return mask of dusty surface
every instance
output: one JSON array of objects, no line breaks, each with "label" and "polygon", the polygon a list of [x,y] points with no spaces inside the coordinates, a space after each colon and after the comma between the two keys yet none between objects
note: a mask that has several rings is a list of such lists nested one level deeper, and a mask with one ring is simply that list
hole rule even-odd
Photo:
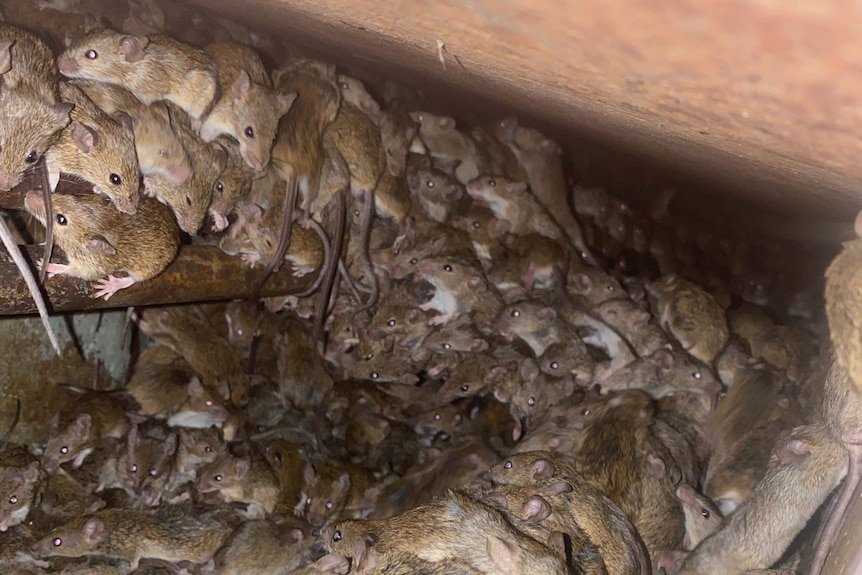
[{"label": "dusty surface", "polygon": [[789,3],[772,0],[705,2],[694,0],[469,1],[445,0],[418,3],[407,0],[368,3],[331,0],[251,0],[241,3],[224,0],[195,0],[199,5],[211,7],[261,28],[280,31],[281,38],[333,57],[338,62],[375,68],[443,95],[460,114],[489,112],[488,103],[523,111],[557,136],[618,149],[703,181],[701,190],[734,202],[741,199],[774,214],[818,221],[807,227],[792,226],[790,234],[832,241],[847,228],[830,222],[849,222],[860,206],[862,111],[862,49],[857,34],[862,25],[862,4],[848,0],[801,0]]}]

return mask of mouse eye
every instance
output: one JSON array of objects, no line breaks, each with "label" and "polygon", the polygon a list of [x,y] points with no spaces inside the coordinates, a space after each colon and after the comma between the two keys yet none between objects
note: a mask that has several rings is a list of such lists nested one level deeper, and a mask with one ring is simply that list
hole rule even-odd
[{"label": "mouse eye", "polygon": [[213,451],[212,447],[208,446],[205,447],[205,452],[207,453],[211,453]]},{"label": "mouse eye", "polygon": [[691,374],[693,378],[698,380],[701,379],[701,373],[698,371],[696,371]]},{"label": "mouse eye", "polygon": [[341,81],[340,86],[342,90],[346,90],[349,89],[349,86],[347,82],[342,82]]},{"label": "mouse eye", "polygon": [[435,413],[433,417],[433,418],[435,421],[439,421],[441,419],[441,415],[439,413]]},{"label": "mouse eye", "polygon": [[396,325],[396,321],[395,319],[391,319],[387,321],[387,326],[392,327],[393,327]]},{"label": "mouse eye", "polygon": [[443,266],[444,271],[449,272],[451,272],[453,269],[451,265],[447,264]]},{"label": "mouse eye", "polygon": [[535,405],[536,402],[534,397],[530,397],[528,400],[527,404],[531,407]]},{"label": "mouse eye", "polygon": [[36,162],[38,158],[38,154],[35,150],[29,152],[25,159],[25,163],[32,164]]},{"label": "mouse eye", "polygon": [[472,227],[475,229],[479,229],[481,226],[480,222],[476,221],[475,220],[472,224]]},{"label": "mouse eye", "polygon": [[462,392],[467,392],[469,389],[469,385],[465,384],[466,385],[462,385],[460,389],[461,389]]},{"label": "mouse eye", "polygon": [[208,407],[212,407],[213,405],[213,401],[211,400],[207,400],[205,403],[206,406]]},{"label": "mouse eye", "polygon": [[56,222],[60,225],[63,226],[67,225],[67,218],[62,214],[57,214],[55,217]]},{"label": "mouse eye", "polygon": [[333,503],[330,501],[328,501],[325,505],[326,508],[328,509],[332,509],[333,507]]},{"label": "mouse eye", "polygon": [[220,192],[218,193],[223,193],[224,191],[224,187],[223,183],[219,181],[216,185],[216,191]]},{"label": "mouse eye", "polygon": [[418,259],[416,258],[411,258],[410,260],[410,264],[415,265],[418,263]]},{"label": "mouse eye", "polygon": [[371,379],[375,380],[379,378],[379,373],[377,372],[371,372],[370,377]]},{"label": "mouse eye", "polygon": [[58,538],[53,539],[53,546],[58,547],[62,545],[64,543],[63,542],[62,538],[56,537]]},{"label": "mouse eye", "polygon": [[218,474],[214,476],[214,480],[217,482],[221,482],[223,480],[223,476],[220,474]]},{"label": "mouse eye", "polygon": [[589,416],[591,412],[592,411],[588,408],[584,408],[581,412],[581,415],[585,416]]},{"label": "mouse eye", "polygon": [[452,347],[450,343],[445,343],[441,346],[446,350],[450,350]]},{"label": "mouse eye", "polygon": [[119,175],[115,174],[116,173],[112,173],[109,175],[109,179],[112,184],[117,186],[121,185],[122,181]]},{"label": "mouse eye", "polygon": [[17,504],[18,500],[17,496],[16,495],[12,495],[9,499],[9,503],[12,505]]},{"label": "mouse eye", "polygon": [[91,60],[95,60],[98,56],[98,54],[95,50],[91,49],[84,51],[84,53],[85,57]]},{"label": "mouse eye", "polygon": [[191,206],[192,204],[191,198],[188,196],[186,196],[186,202],[188,206]]},{"label": "mouse eye", "polygon": [[251,126],[247,126],[244,131],[245,136],[251,139],[254,139],[254,131],[252,127]]},{"label": "mouse eye", "polygon": [[504,469],[511,469],[513,466],[512,462],[510,461],[506,461],[504,465]]},{"label": "mouse eye", "polygon": [[130,466],[130,470],[132,473],[136,473],[138,469],[138,465],[134,464]]},{"label": "mouse eye", "polygon": [[428,180],[426,183],[426,185],[428,188],[432,188],[434,187],[434,183],[432,180]]},{"label": "mouse eye", "polygon": [[702,516],[707,519],[710,518],[710,514],[711,515],[709,510],[705,508],[702,508],[701,511]]},{"label": "mouse eye", "polygon": [[65,455],[66,454],[68,453],[68,447],[66,446],[62,446],[59,451],[60,451],[60,453]]},{"label": "mouse eye", "polygon": [[313,499],[311,498],[307,498],[306,501],[306,505],[311,505],[313,501]]},{"label": "mouse eye", "polygon": [[152,477],[156,477],[158,473],[157,469],[153,468],[149,471],[150,476]]},{"label": "mouse eye", "polygon": [[553,370],[557,370],[559,367],[559,363],[555,361],[554,361],[550,363],[550,368]]},{"label": "mouse eye", "polygon": [[489,179],[488,184],[492,187],[496,187],[496,180],[494,179]]},{"label": "mouse eye", "polygon": [[519,310],[516,309],[511,312],[511,317],[516,318],[520,317],[521,314]]},{"label": "mouse eye", "polygon": [[342,538],[342,532],[341,534],[340,530],[336,530],[333,534],[333,538],[332,536],[333,541],[340,541]]}]

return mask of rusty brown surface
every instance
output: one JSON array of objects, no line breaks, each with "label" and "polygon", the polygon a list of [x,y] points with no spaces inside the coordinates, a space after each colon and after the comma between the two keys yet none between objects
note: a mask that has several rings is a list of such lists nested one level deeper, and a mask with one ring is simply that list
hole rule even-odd
[{"label": "rusty brown surface", "polygon": [[[113,295],[108,301],[92,298],[94,291],[89,282],[60,275],[45,281],[44,291],[51,309],[56,312],[77,311],[175,303],[214,301],[252,297],[264,269],[260,266],[251,269],[236,257],[228,256],[215,246],[183,246],[177,259],[162,274],[151,280],[136,284]],[[0,255],[0,315],[7,315],[36,313],[35,305],[16,267],[4,251]],[[299,278],[292,275],[290,265],[284,265],[279,272],[270,277],[261,291],[260,296],[277,296],[298,293],[310,287],[316,277],[316,272]],[[292,235],[313,234],[307,241],[318,241],[314,232],[295,225]],[[42,247],[26,246],[31,262],[42,254]]]},{"label": "rusty brown surface", "polygon": [[278,38],[334,56],[339,63],[366,65],[442,95],[453,111],[514,110],[566,136],[622,149],[704,180],[722,200],[745,201],[768,212],[810,220],[849,222],[861,206],[862,163],[857,160],[862,147],[862,4],[852,0],[723,0],[709,3],[698,0],[460,0],[363,2],[340,0],[193,0],[245,22],[277,33]]}]

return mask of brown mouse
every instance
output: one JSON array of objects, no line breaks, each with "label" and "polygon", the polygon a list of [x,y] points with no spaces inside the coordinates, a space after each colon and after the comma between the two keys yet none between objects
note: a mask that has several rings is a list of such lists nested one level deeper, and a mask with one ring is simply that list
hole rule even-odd
[{"label": "brown mouse", "polygon": [[178,441],[172,474],[165,489],[182,498],[182,494],[178,494],[189,482],[193,483],[197,478],[199,470],[205,465],[214,461],[219,454],[224,450],[224,446],[217,430],[213,428],[204,429],[188,428],[179,428],[177,432]]},{"label": "brown mouse", "polygon": [[440,223],[444,223],[448,221],[455,207],[455,202],[463,197],[464,193],[461,185],[451,176],[443,171],[428,167],[419,167],[407,172],[407,181],[412,197],[416,199],[424,214],[428,219]]},{"label": "brown mouse", "polygon": [[[372,121],[375,125],[380,126],[383,119],[384,115],[379,104],[367,90],[362,82],[356,78],[345,74],[338,74],[337,80],[342,96],[342,100],[346,102],[365,113]],[[398,172],[392,175],[399,176]]]},{"label": "brown mouse", "polygon": [[149,36],[126,35],[109,29],[100,29],[72,43],[57,59],[57,66],[61,74],[68,77],[92,80],[117,84],[129,90],[144,103],[149,104],[161,100],[173,102],[197,121],[213,106],[218,87],[215,63],[202,51],[166,36],[153,35]]},{"label": "brown mouse", "polygon": [[[87,280],[102,279],[94,284],[97,290],[92,297],[109,299],[116,291],[157,276],[175,259],[179,246],[179,235],[176,223],[168,208],[159,202],[149,198],[142,198],[134,215],[125,214],[115,209],[110,203],[94,194],[81,195],[54,194],[52,198],[56,220],[55,231],[56,242],[64,250],[69,264],[47,263],[48,276],[63,274]],[[44,224],[45,220],[45,206],[41,194],[31,191],[25,195],[25,209]],[[116,272],[126,272],[126,277],[114,277]]]},{"label": "brown mouse", "polygon": [[191,126],[183,113],[173,106],[168,106],[172,127],[188,153],[193,171],[190,178],[179,184],[158,175],[153,175],[145,180],[145,190],[148,195],[158,198],[169,206],[176,217],[180,229],[193,236],[199,231],[212,200],[215,187],[227,163],[227,154],[224,148],[216,142],[207,143],[202,140],[192,131]]},{"label": "brown mouse", "polygon": [[719,529],[723,521],[723,516],[720,510],[711,499],[702,494],[688,484],[680,484],[675,492],[681,504],[685,517],[686,532],[682,546],[684,550],[689,551],[697,547],[701,541]]},{"label": "brown mouse", "polygon": [[383,146],[386,153],[387,165],[390,175],[397,177],[403,176],[406,168],[409,148],[417,133],[417,126],[408,113],[400,110],[389,109],[384,112],[379,124]]},{"label": "brown mouse", "polygon": [[214,556],[214,567],[219,575],[288,575],[298,569],[309,553],[313,539],[306,538],[304,533],[311,530],[298,521],[281,523],[270,520],[245,521],[230,537]]},{"label": "brown mouse", "polygon": [[454,118],[436,115],[426,112],[412,112],[411,117],[419,126],[418,136],[429,152],[430,156],[453,166],[453,173],[460,183],[464,184],[486,173],[488,162],[470,136],[458,130]]},{"label": "brown mouse", "polygon": [[557,240],[565,239],[565,234],[543,204],[531,192],[527,184],[500,177],[481,176],[465,184],[465,188],[470,197],[491,209],[498,219],[509,224],[511,233],[519,236],[535,233]]},{"label": "brown mouse", "polygon": [[33,552],[39,557],[78,557],[101,556],[129,562],[131,570],[137,569],[141,559],[158,559],[171,562],[184,561],[195,563],[204,563],[210,560],[229,535],[232,529],[210,518],[177,512],[158,514],[141,513],[125,509],[109,509],[79,517],[52,531],[33,546]]},{"label": "brown mouse", "polygon": [[211,110],[203,120],[199,130],[203,141],[211,141],[221,134],[229,135],[239,142],[239,154],[254,171],[260,173],[268,166],[279,120],[290,108],[298,94],[273,91],[272,82],[257,53],[245,46],[229,42],[218,42],[207,46],[204,51],[216,64],[220,94]]},{"label": "brown mouse", "polygon": [[28,516],[44,478],[44,473],[38,462],[28,451],[24,446],[7,446],[0,453],[0,501],[6,502],[0,508],[0,533],[4,533],[13,527],[22,523]]},{"label": "brown mouse", "polygon": [[775,443],[766,473],[749,498],[728,517],[721,528],[703,541],[686,559],[680,571],[682,575],[702,575],[724,572],[742,573],[754,569],[766,569],[779,559],[796,536],[805,526],[816,510],[839,483],[847,471],[847,450],[832,438],[822,422],[811,425],[798,427]]},{"label": "brown mouse", "polygon": [[240,514],[247,519],[261,519],[273,512],[279,496],[279,486],[278,481],[269,463],[254,447],[249,453],[239,457],[227,451],[220,453],[215,460],[199,470],[195,488],[201,493],[217,493],[224,503],[238,502],[246,504],[246,509]]},{"label": "brown mouse", "polygon": [[516,337],[529,346],[535,357],[541,357],[550,345],[574,339],[578,339],[572,327],[561,318],[555,309],[538,300],[526,300],[513,303],[500,310],[492,325],[499,334],[511,341]]},{"label": "brown mouse", "polygon": [[177,445],[177,435],[158,427],[133,424],[126,437],[125,445],[117,461],[117,475],[120,484],[131,493],[140,496],[143,504],[150,507],[158,505],[171,473],[172,464]]},{"label": "brown mouse", "polygon": [[94,184],[93,191],[109,197],[117,209],[127,214],[135,214],[139,200],[140,178],[131,119],[127,114],[120,112],[111,116],[99,109],[80,88],[68,82],[60,83],[60,93],[63,100],[74,105],[70,113],[70,123],[62,130],[56,143],[47,150],[45,157],[51,191],[56,190],[61,172],[81,177]]},{"label": "brown mouse", "polygon": [[595,260],[584,242],[580,224],[576,220],[568,202],[569,195],[562,166],[562,151],[558,144],[535,130],[518,125],[516,120],[509,118],[501,121],[496,131],[497,137],[510,147],[526,172],[531,189],[536,196],[545,206],[568,236],[571,244],[587,263],[595,264]]},{"label": "brown mouse", "polygon": [[70,396],[70,403],[55,414],[51,421],[51,433],[42,455],[42,466],[49,473],[56,473],[62,463],[73,460],[73,468],[80,467],[86,457],[96,449],[105,438],[119,439],[129,431],[129,423],[122,405],[106,392],[89,391],[65,386],[61,388]]},{"label": "brown mouse", "polygon": [[507,303],[540,295],[544,291],[549,291],[559,287],[558,283],[567,275],[572,252],[562,243],[538,234],[531,234],[519,237],[511,234],[502,237],[499,248],[491,250],[492,262],[491,269],[487,272],[488,278],[497,286]]},{"label": "brown mouse", "polygon": [[34,165],[57,140],[61,130],[69,125],[72,103],[61,102],[57,85],[57,78],[53,55],[48,47],[33,35],[18,28],[0,24],[0,77],[3,83],[3,89],[0,93],[0,108],[4,113],[5,120],[0,128],[4,144],[0,150],[0,189],[5,191],[13,188],[23,181],[24,173]]},{"label": "brown mouse", "polygon": [[677,339],[684,349],[694,357],[710,366],[727,343],[729,336],[729,330],[724,312],[712,296],[701,288],[675,274],[670,274],[649,285],[649,292],[658,299],[656,313],[662,326]]},{"label": "brown mouse", "polygon": [[419,309],[425,310],[434,309],[440,313],[429,321],[433,325],[441,325],[461,314],[471,314],[477,323],[483,324],[492,320],[504,305],[502,299],[494,286],[487,281],[478,262],[451,257],[432,256],[424,259],[418,264],[421,276],[435,287],[435,293],[431,300],[420,305]]},{"label": "brown mouse", "polygon": [[169,427],[185,427],[205,429],[214,426],[220,427],[228,418],[228,411],[221,396],[202,385],[200,380],[181,356],[165,346],[154,346],[142,352],[126,388],[127,392],[132,395],[141,407],[137,412],[143,415],[165,420]]},{"label": "brown mouse", "polygon": [[299,502],[294,509],[294,514],[303,517],[313,526],[320,527],[337,518],[354,518],[359,516],[370,502],[364,500],[363,495],[371,485],[372,479],[370,471],[360,466],[331,462],[316,467],[311,462],[307,462],[303,472],[304,483]]},{"label": "brown mouse", "polygon": [[125,112],[131,117],[135,144],[139,167],[144,178],[157,174],[169,179],[172,183],[180,184],[188,180],[192,174],[191,163],[181,141],[173,131],[167,107],[162,103],[158,102],[148,105],[142,103],[131,92],[117,85],[87,80],[75,80],[70,83],[79,88],[102,110],[110,115],[120,111]]},{"label": "brown mouse", "polygon": [[862,344],[859,334],[860,317],[862,319],[862,302],[859,295],[859,263],[862,258],[862,211],[855,219],[855,231],[858,238],[845,243],[842,251],[835,258],[826,271],[826,285],[824,294],[831,341],[834,347],[837,360],[849,372],[850,380],[858,389],[862,390]]},{"label": "brown mouse", "polygon": [[[423,561],[438,563],[461,557],[471,567],[486,573],[509,573],[513,575],[553,575],[568,573],[564,558],[548,546],[521,533],[512,526],[501,512],[458,491],[450,491],[428,504],[415,508],[384,521],[366,521],[357,526],[359,534],[364,530],[371,538],[357,537],[358,542],[364,544],[352,554],[357,563],[357,571],[373,570],[374,564],[380,561],[377,554],[408,553]],[[344,536],[336,524],[330,539],[339,542]],[[364,556],[368,545],[374,554]]]},{"label": "brown mouse", "polygon": [[[208,211],[213,220],[212,232],[223,232],[230,224],[228,217],[234,210],[240,201],[249,195],[255,178],[255,173],[244,161],[239,154],[238,144],[226,137],[220,137],[216,140],[228,153],[227,162],[223,171],[214,185],[212,198]],[[270,176],[268,172],[264,177]]]}]

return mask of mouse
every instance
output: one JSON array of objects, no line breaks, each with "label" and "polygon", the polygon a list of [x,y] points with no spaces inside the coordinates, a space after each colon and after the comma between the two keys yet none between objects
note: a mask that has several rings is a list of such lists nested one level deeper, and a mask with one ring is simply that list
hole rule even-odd
[{"label": "mouse", "polygon": [[850,380],[858,389],[862,390],[862,367],[858,326],[861,317],[859,296],[857,292],[859,283],[858,269],[862,251],[862,210],[855,219],[854,230],[858,238],[845,243],[842,250],[833,260],[825,272],[826,282],[824,294],[829,331],[837,359],[850,375]]},{"label": "mouse", "polygon": [[513,118],[507,118],[499,121],[494,134],[513,151],[519,162],[527,174],[527,182],[535,195],[544,205],[567,235],[572,246],[586,263],[596,265],[595,259],[584,241],[581,227],[569,206],[568,199],[569,194],[562,165],[562,150],[559,145],[536,130],[518,125],[517,120]]},{"label": "mouse", "polygon": [[145,36],[126,34],[102,27],[75,41],[57,57],[57,67],[62,76],[117,84],[131,91],[138,99],[147,104],[162,100],[171,101],[195,120],[199,120],[213,107],[218,88],[216,64],[203,51],[166,36],[156,35]]},{"label": "mouse", "polygon": [[175,495],[169,500],[169,504],[176,504],[184,498],[181,492],[190,484],[195,482],[202,467],[214,461],[225,448],[218,431],[213,427],[204,429],[200,428],[177,428],[177,447],[171,475],[165,490]]},{"label": "mouse", "polygon": [[543,353],[535,359],[542,372],[553,377],[563,377],[567,375],[574,376],[576,382],[584,386],[593,380],[596,364],[582,340],[574,338],[567,341],[552,343],[546,347]]},{"label": "mouse", "polygon": [[427,149],[431,157],[454,166],[453,174],[460,183],[464,184],[486,173],[488,168],[488,163],[470,136],[458,130],[454,119],[448,116],[441,116],[422,111],[410,113],[411,117],[419,126],[418,137]]},{"label": "mouse", "polygon": [[511,148],[506,145],[483,128],[479,126],[475,126],[470,133],[473,140],[489,159],[489,170],[487,175],[502,176],[518,182],[524,182],[528,181],[528,175],[518,160]]},{"label": "mouse", "polygon": [[405,174],[410,146],[416,136],[418,127],[408,113],[401,110],[389,108],[383,112],[379,124],[382,143],[386,154],[387,168],[391,176],[399,178]]},{"label": "mouse", "polygon": [[560,242],[538,234],[531,234],[519,237],[511,234],[507,234],[501,238],[500,245],[491,251],[492,261],[491,268],[487,273],[488,279],[494,283],[507,303],[531,297],[538,297],[559,287],[558,282],[562,281],[567,273],[572,253]]},{"label": "mouse", "polygon": [[330,461],[320,466],[307,461],[303,471],[303,485],[298,502],[294,509],[294,514],[305,519],[313,526],[319,528],[336,518],[358,518],[363,511],[363,507],[368,505],[371,501],[365,501],[363,496],[371,485],[373,478],[370,471],[362,466]]},{"label": "mouse", "polygon": [[160,200],[171,208],[181,230],[192,236],[196,235],[202,225],[213,197],[215,187],[227,164],[227,151],[217,142],[206,143],[194,133],[188,120],[182,112],[172,105],[168,105],[171,125],[189,155],[192,168],[192,177],[180,184],[175,184],[171,180],[158,175],[149,176],[144,183],[145,194]]},{"label": "mouse", "polygon": [[51,421],[51,433],[42,454],[42,467],[49,473],[56,473],[64,462],[73,461],[72,468],[78,468],[103,440],[110,438],[119,439],[126,435],[130,427],[123,405],[108,393],[80,389],[62,385],[61,388],[71,400],[54,415]]},{"label": "mouse", "polygon": [[848,456],[844,446],[832,438],[823,422],[795,428],[777,441],[771,453],[766,473],[747,500],[730,515],[719,530],[702,541],[685,560],[679,573],[683,575],[704,575],[719,572],[732,572],[741,573],[756,569],[766,569],[781,557],[798,533],[803,529],[817,509],[840,482],[847,471]]},{"label": "mouse", "polygon": [[474,203],[467,210],[459,214],[453,214],[451,226],[464,231],[469,236],[475,256],[487,266],[492,259],[492,253],[501,249],[500,244],[508,230],[508,225],[498,220],[490,209]]},{"label": "mouse", "polygon": [[[366,114],[376,126],[380,127],[384,117],[384,113],[379,104],[367,90],[364,84],[357,78],[344,74],[338,74],[337,80],[342,96],[342,101],[348,103]],[[397,176],[402,175],[398,173],[391,174]]]},{"label": "mouse", "polygon": [[198,564],[208,562],[231,533],[231,528],[211,518],[178,512],[157,514],[138,512],[126,509],[106,509],[101,511],[75,518],[66,524],[53,530],[34,545],[32,550],[38,557],[81,557],[100,556],[129,562],[131,571],[137,570],[141,559],[154,559],[171,562],[187,561]]},{"label": "mouse", "polygon": [[192,176],[192,169],[189,157],[171,125],[167,107],[161,102],[146,105],[139,101],[131,92],[117,85],[85,80],[72,80],[71,84],[81,89],[91,101],[103,111],[109,114],[124,112],[130,116],[134,135],[134,143],[140,171],[145,179],[154,174],[158,174],[176,184],[182,184]]},{"label": "mouse", "polygon": [[182,357],[166,346],[157,345],[144,350],[139,357],[125,390],[136,400],[141,407],[137,412],[142,415],[164,420],[169,427],[184,427],[205,429],[214,426],[219,427],[228,420],[229,413],[221,396],[204,386],[188,364]]},{"label": "mouse", "polygon": [[[500,511],[456,490],[452,490],[428,504],[412,509],[383,521],[365,522],[363,528],[370,537],[370,549],[383,556],[403,552],[432,563],[445,562],[459,557],[473,568],[485,573],[509,573],[516,575],[531,573],[538,575],[561,575],[568,572],[565,559],[545,544],[528,537],[513,527]],[[369,540],[360,536],[359,541],[364,544],[354,556],[359,571],[372,568],[378,558],[365,556],[362,552]],[[344,535],[336,527],[330,538],[339,542]]]},{"label": "mouse", "polygon": [[140,497],[144,505],[151,507],[158,506],[171,473],[172,464],[178,442],[176,434],[157,427],[132,424],[125,441],[125,445],[117,460],[117,477],[120,485],[130,493]]},{"label": "mouse", "polygon": [[747,369],[721,401],[705,426],[707,440],[712,448],[704,479],[704,493],[717,503],[725,517],[747,499],[767,469],[769,454],[777,437],[783,432],[803,423],[800,409],[796,401],[783,390],[784,380],[770,369]]},{"label": "mouse", "polygon": [[816,346],[810,335],[801,328],[783,325],[773,325],[760,332],[749,340],[751,356],[765,361],[774,367],[784,372],[790,381],[797,385],[802,383],[805,378],[816,355]]},{"label": "mouse", "polygon": [[556,240],[565,240],[565,234],[556,221],[543,204],[532,194],[528,184],[499,177],[481,176],[468,182],[465,187],[467,194],[475,201],[490,208],[498,219],[509,224],[509,232],[520,236],[535,233]]},{"label": "mouse", "polygon": [[724,311],[711,295],[698,286],[685,280],[676,274],[669,274],[650,284],[649,291],[657,299],[656,314],[661,324],[682,346],[689,354],[708,365],[712,364],[729,339],[729,330]]},{"label": "mouse", "polygon": [[445,172],[429,167],[419,167],[415,169],[408,169],[406,177],[408,186],[412,196],[417,202],[423,213],[428,219],[440,223],[447,223],[455,208],[456,202],[464,196],[464,189],[456,179]]},{"label": "mouse", "polygon": [[61,130],[58,141],[45,152],[45,163],[51,190],[56,191],[61,172],[81,177],[94,184],[93,191],[108,197],[120,212],[131,215],[135,214],[139,200],[140,176],[131,117],[123,111],[109,115],[98,108],[80,88],[67,82],[62,82],[59,89],[63,101],[73,104],[70,114],[70,123]]},{"label": "mouse", "polygon": [[244,519],[262,519],[274,512],[279,496],[279,486],[277,478],[269,462],[252,446],[246,455],[238,456],[226,451],[221,452],[215,460],[199,469],[195,489],[202,494],[216,493],[224,503],[240,502],[245,504],[245,510],[239,513]]},{"label": "mouse", "polygon": [[5,111],[5,120],[0,128],[4,144],[0,150],[0,189],[7,191],[17,186],[23,181],[25,172],[38,162],[49,148],[56,144],[62,130],[69,125],[72,103],[62,101],[59,94],[53,54],[46,44],[35,36],[19,28],[3,24],[0,28],[0,76],[4,86],[0,93],[0,110]]},{"label": "mouse", "polygon": [[[67,256],[68,264],[48,263],[46,267],[49,277],[62,274],[86,280],[97,280],[93,297],[108,299],[116,292],[157,276],[174,261],[179,248],[179,233],[176,222],[167,207],[155,200],[142,198],[134,215],[129,215],[117,210],[106,200],[94,194],[74,195],[55,193],[52,198],[55,215],[55,239]],[[25,209],[44,225],[46,209],[41,193],[30,191],[25,196]],[[117,272],[125,272],[125,277],[115,277]]]},{"label": "mouse", "polygon": [[280,522],[265,519],[245,522],[237,528],[214,556],[214,568],[219,575],[287,575],[295,572],[309,556],[314,539],[306,536],[310,529],[298,521],[288,521]]},{"label": "mouse", "polygon": [[420,261],[418,265],[420,275],[436,288],[432,299],[420,305],[419,309],[426,311],[432,309],[440,313],[429,320],[430,325],[441,325],[463,314],[469,314],[480,325],[490,322],[499,312],[503,305],[502,299],[494,286],[487,281],[478,262],[446,256],[431,256]]},{"label": "mouse", "polygon": [[719,529],[724,519],[720,510],[711,499],[707,497],[688,484],[681,484],[676,488],[675,493],[681,504],[685,518],[685,535],[682,545],[683,550],[690,551],[697,547],[701,541]]},{"label": "mouse", "polygon": [[632,345],[639,356],[643,357],[648,356],[660,349],[664,348],[670,343],[664,331],[657,323],[653,321],[650,313],[645,311],[632,300],[624,298],[606,300],[594,308],[595,313],[605,322],[619,331]]},{"label": "mouse", "polygon": [[608,300],[627,298],[626,291],[617,279],[599,267],[585,267],[571,266],[566,281],[567,288],[571,295],[584,297],[588,306],[593,308]]},{"label": "mouse", "polygon": [[671,458],[663,456],[651,448],[646,447],[646,453],[642,456],[639,466],[639,473],[641,478],[640,495],[643,501],[638,514],[632,521],[642,538],[653,564],[662,550],[678,548],[685,538],[685,516],[681,504],[675,494],[675,482],[679,481],[679,472]]},{"label": "mouse", "polygon": [[255,173],[244,161],[240,155],[238,144],[230,138],[222,136],[215,139],[227,152],[227,160],[224,169],[214,184],[212,199],[207,212],[213,219],[212,232],[223,232],[229,227],[230,223],[228,216],[233,213],[238,204],[250,194],[254,181],[270,177],[275,171],[267,171],[264,176],[257,178]]},{"label": "mouse", "polygon": [[492,328],[499,334],[510,341],[517,338],[527,344],[535,357],[541,357],[550,345],[578,338],[571,326],[560,317],[556,309],[538,300],[522,300],[508,305],[500,310],[492,324]]},{"label": "mouse", "polygon": [[[209,320],[199,315],[189,306],[149,307],[142,310],[139,316],[138,325],[142,331],[157,342],[168,347],[176,353],[182,356],[191,368],[200,378],[205,387],[220,394],[224,398],[231,397],[233,401],[238,402],[244,393],[246,384],[244,380],[245,368],[241,358],[228,341],[215,330]],[[236,389],[230,389],[230,385],[237,385]]]},{"label": "mouse", "polygon": [[296,92],[273,91],[272,81],[257,53],[249,47],[232,42],[218,42],[207,45],[204,51],[216,65],[219,89],[219,94],[212,108],[203,119],[199,132],[202,139],[208,142],[220,135],[230,136],[239,143],[239,152],[246,164],[259,174],[268,166],[279,120],[290,108],[297,96]]},{"label": "mouse", "polygon": [[333,376],[327,371],[325,363],[320,355],[314,352],[314,339],[306,324],[296,318],[288,318],[282,328],[280,338],[275,341],[278,351],[276,380],[278,384],[283,404],[294,406],[304,412],[312,413],[326,403],[334,385]]},{"label": "mouse", "polygon": [[377,259],[382,261],[382,266],[393,280],[400,280],[412,274],[418,274],[418,263],[431,255],[441,256],[445,255],[463,258],[474,258],[475,254],[468,234],[462,230],[427,220],[420,220],[414,228],[415,236],[413,241],[400,247],[397,253],[388,254],[388,259],[384,260],[379,254]]},{"label": "mouse", "polygon": [[16,412],[10,425],[0,441],[0,500],[7,501],[5,505],[0,506],[0,532],[4,533],[13,527],[22,523],[27,517],[44,477],[44,473],[38,462],[24,446],[11,446],[7,443],[15,429],[20,418],[21,405],[20,400],[16,400]]}]

